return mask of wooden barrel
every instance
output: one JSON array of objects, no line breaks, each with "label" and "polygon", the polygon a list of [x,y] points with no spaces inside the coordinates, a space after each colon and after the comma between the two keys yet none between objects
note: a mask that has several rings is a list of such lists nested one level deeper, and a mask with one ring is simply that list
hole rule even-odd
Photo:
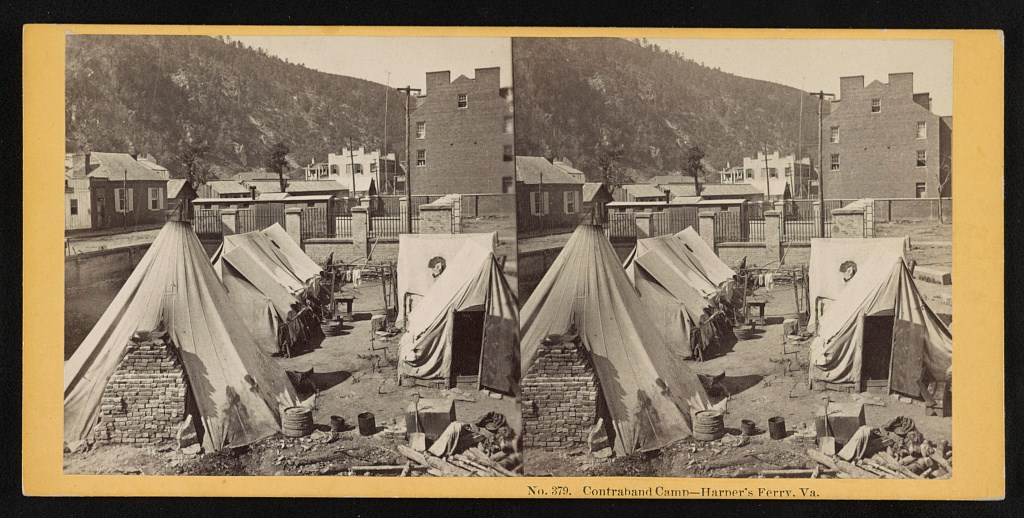
[{"label": "wooden barrel", "polygon": [[704,410],[696,413],[694,420],[693,431],[694,439],[701,441],[712,441],[721,438],[724,434],[724,417],[722,412],[715,410]]},{"label": "wooden barrel", "polygon": [[292,437],[302,437],[309,434],[313,430],[312,409],[301,407],[290,407],[285,409],[282,418],[282,433],[287,436]]}]

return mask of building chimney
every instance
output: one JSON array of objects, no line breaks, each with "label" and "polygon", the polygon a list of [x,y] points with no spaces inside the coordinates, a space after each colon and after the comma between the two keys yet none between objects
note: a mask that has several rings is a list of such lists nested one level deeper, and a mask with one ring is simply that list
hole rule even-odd
[{"label": "building chimney", "polygon": [[256,201],[257,197],[257,189],[255,185],[250,185],[249,188],[251,195],[251,199]]}]

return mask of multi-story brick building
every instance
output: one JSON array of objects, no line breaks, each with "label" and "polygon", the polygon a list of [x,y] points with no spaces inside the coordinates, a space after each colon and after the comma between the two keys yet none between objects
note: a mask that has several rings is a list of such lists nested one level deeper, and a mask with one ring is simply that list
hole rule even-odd
[{"label": "multi-story brick building", "polygon": [[875,81],[865,86],[863,76],[840,78],[840,98],[832,102],[830,114],[822,120],[824,194],[825,198],[895,198],[934,197],[940,195],[949,197],[951,190],[951,131],[952,117],[941,117],[931,112],[931,99],[928,93],[914,93],[912,73],[896,73],[888,75],[888,84]]},{"label": "multi-story brick building", "polygon": [[475,79],[460,76],[451,82],[449,71],[427,73],[425,93],[416,98],[416,106],[410,117],[409,177],[413,194],[446,194],[513,193],[515,183],[515,155],[514,151],[512,93],[510,88],[500,87],[500,68],[475,69]]}]

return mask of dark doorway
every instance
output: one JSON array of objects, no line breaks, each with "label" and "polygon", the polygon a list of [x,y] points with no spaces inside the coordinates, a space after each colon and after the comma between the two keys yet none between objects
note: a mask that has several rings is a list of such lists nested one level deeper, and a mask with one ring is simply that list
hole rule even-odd
[{"label": "dark doorway", "polygon": [[[484,310],[473,310],[469,311],[457,311],[453,313],[452,362],[452,377],[462,381],[468,381],[479,376],[479,366],[481,358],[481,346],[483,338],[484,316]],[[460,379],[464,377],[468,379]]]},{"label": "dark doorway", "polygon": [[96,216],[96,228],[104,228],[105,224],[105,216],[104,197],[97,197]]},{"label": "dark doorway", "polygon": [[893,315],[864,316],[864,328],[862,358],[862,379],[866,381],[881,381],[888,380],[892,353],[892,344],[894,319]]}]

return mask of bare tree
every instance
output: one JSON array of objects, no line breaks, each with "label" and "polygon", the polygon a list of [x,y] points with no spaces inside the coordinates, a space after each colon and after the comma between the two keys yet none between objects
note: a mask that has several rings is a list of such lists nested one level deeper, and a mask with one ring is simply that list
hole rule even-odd
[{"label": "bare tree", "polygon": [[940,224],[945,223],[943,215],[942,194],[946,186],[951,181],[951,157],[947,155],[943,155],[940,159],[940,167],[935,171],[937,188],[938,208],[938,217]]}]

